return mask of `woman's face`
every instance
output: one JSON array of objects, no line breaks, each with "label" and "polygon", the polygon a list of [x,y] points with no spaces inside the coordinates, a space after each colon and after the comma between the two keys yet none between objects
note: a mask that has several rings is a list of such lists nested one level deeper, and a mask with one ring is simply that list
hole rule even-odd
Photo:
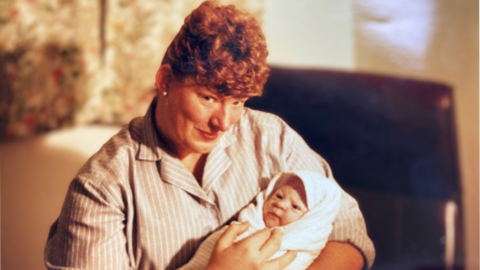
[{"label": "woman's face", "polygon": [[263,211],[263,217],[266,227],[274,227],[283,226],[291,223],[300,219],[308,210],[308,209],[303,202],[302,199],[297,191],[298,188],[304,188],[299,185],[295,185],[285,184],[276,190],[268,199],[264,204]]},{"label": "woman's face", "polygon": [[160,95],[158,100],[157,108],[162,101],[163,110],[157,110],[156,120],[157,126],[168,141],[172,143],[173,149],[180,158],[193,154],[205,154],[210,152],[218,142],[220,138],[231,126],[239,121],[247,98],[239,98],[228,96],[220,96],[213,90],[190,83],[185,83],[173,81],[169,85],[166,96]]}]

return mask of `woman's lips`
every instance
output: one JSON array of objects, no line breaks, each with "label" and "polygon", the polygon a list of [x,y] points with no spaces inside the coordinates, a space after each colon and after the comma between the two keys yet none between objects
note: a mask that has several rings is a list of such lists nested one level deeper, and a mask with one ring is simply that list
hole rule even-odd
[{"label": "woman's lips", "polygon": [[208,141],[212,141],[216,139],[218,137],[218,133],[211,133],[200,130],[199,130],[201,135],[204,139]]}]

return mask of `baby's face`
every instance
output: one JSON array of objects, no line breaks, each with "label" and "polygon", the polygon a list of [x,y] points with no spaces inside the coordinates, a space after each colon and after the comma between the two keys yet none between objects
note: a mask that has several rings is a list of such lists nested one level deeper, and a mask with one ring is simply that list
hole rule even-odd
[{"label": "baby's face", "polygon": [[300,219],[308,210],[295,188],[288,184],[285,184],[274,192],[268,199],[264,204],[263,211],[263,219],[267,228],[283,226],[291,223]]}]

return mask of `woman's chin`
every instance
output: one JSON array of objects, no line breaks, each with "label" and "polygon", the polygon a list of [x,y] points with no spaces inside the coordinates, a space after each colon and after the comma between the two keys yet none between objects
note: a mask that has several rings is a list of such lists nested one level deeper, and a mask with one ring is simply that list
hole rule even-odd
[{"label": "woman's chin", "polygon": [[202,138],[195,138],[195,140],[192,140],[190,144],[191,144],[191,148],[195,150],[198,153],[207,154],[205,153],[210,153],[217,144],[221,137],[222,136],[217,136],[215,140],[205,140]]},{"label": "woman's chin", "polygon": [[218,141],[210,141],[197,140],[193,141],[187,142],[187,147],[184,148],[188,148],[191,153],[203,154],[207,154],[211,152],[216,145]]}]

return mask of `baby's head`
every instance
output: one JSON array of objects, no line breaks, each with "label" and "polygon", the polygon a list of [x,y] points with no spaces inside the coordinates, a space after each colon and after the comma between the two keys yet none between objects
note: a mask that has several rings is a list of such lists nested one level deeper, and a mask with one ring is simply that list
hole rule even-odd
[{"label": "baby's head", "polygon": [[308,211],[306,193],[303,181],[298,176],[292,175],[284,175],[289,178],[278,180],[270,195],[268,195],[263,207],[263,219],[266,226],[270,228],[273,227],[284,226],[298,220]]}]

